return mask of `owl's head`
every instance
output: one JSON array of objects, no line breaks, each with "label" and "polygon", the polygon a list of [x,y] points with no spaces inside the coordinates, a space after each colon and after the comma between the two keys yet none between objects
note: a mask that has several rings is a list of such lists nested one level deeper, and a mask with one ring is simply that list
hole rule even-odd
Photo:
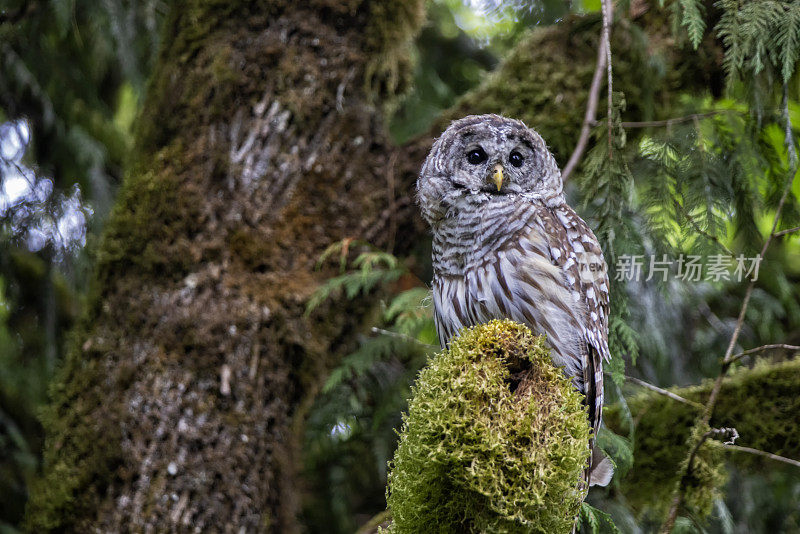
[{"label": "owl's head", "polygon": [[490,201],[522,194],[531,199],[539,199],[549,204],[563,202],[561,176],[555,160],[540,135],[520,121],[495,115],[472,115],[453,122],[435,142],[423,166],[417,183],[418,201],[424,216],[430,222],[444,215],[444,211],[458,199],[471,196],[476,200]]}]

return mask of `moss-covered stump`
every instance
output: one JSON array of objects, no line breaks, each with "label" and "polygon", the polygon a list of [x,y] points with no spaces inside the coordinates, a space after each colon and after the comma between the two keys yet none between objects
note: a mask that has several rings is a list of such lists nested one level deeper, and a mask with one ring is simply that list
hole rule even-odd
[{"label": "moss-covered stump", "polygon": [[[800,458],[800,434],[797,429],[797,415],[800,411],[800,359],[772,364],[761,362],[751,369],[744,368],[732,373],[724,383],[710,424],[712,428],[735,427],[739,434],[737,445],[758,449],[791,458]],[[622,481],[622,489],[629,503],[642,512],[661,517],[677,482],[680,466],[689,452],[689,434],[699,414],[699,409],[658,394],[648,392],[637,395],[628,401],[635,425],[634,466]],[[688,481],[687,506],[696,513],[708,512],[713,496],[718,495],[725,478],[719,471],[720,462],[727,458],[735,465],[744,469],[759,469],[772,460],[750,454],[723,451],[719,445],[707,442],[702,449],[696,475]],[[671,389],[678,395],[696,402],[705,403],[713,385],[710,380],[698,386]],[[604,412],[605,423],[614,431],[625,435],[627,431],[621,411],[616,408]]]},{"label": "moss-covered stump", "polygon": [[579,485],[588,454],[589,427],[581,396],[551,361],[543,337],[534,337],[528,328],[508,320],[495,321],[464,331],[421,372],[414,389],[389,477],[388,504],[394,521],[389,531],[397,533],[498,532],[569,532],[584,496]]}]

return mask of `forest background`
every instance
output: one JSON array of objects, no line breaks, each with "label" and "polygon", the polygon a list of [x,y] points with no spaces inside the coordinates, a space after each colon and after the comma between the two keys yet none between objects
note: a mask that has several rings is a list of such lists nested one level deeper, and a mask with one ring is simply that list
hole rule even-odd
[{"label": "forest background", "polygon": [[[601,5],[600,1],[483,2],[374,0],[283,2],[4,0],[0,10],[0,531],[118,530],[121,524],[163,530],[176,525],[270,531],[353,532],[384,510],[387,469],[414,377],[437,347],[428,296],[430,240],[413,204],[413,182],[430,144],[451,119],[474,113],[500,113],[523,120],[542,134],[567,175],[567,196],[601,239],[613,281],[607,420],[600,442],[618,465],[613,483],[589,493],[585,530],[747,533],[800,531],[800,396],[800,348],[800,184],[797,180],[798,60],[800,53],[800,4],[791,0],[633,1]],[[694,256],[700,273],[685,268]]]}]

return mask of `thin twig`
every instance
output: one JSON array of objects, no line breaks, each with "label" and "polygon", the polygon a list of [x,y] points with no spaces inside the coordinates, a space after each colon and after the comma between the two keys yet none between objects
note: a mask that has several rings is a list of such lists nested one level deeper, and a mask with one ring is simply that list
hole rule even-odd
[{"label": "thin twig", "polygon": [[[782,115],[784,122],[784,129],[785,141],[789,158],[789,176],[776,210],[770,233],[765,241],[760,253],[760,257],[764,257],[767,250],[778,232],[776,231],[784,204],[793,185],[798,166],[798,160],[790,115],[788,105],[788,88],[785,82],[783,86]],[[748,286],[736,324],[723,360],[722,365],[706,404],[704,412],[698,423],[704,426],[708,425],[721,389],[723,381],[734,360],[733,352],[742,329],[746,313],[755,284],[755,280],[751,280]],[[666,519],[660,530],[660,534],[669,534],[676,521],[679,509],[683,502],[685,488],[684,482],[691,469],[691,456],[705,439],[701,439],[699,444],[694,447],[677,488]]]},{"label": "thin twig", "polygon": [[628,376],[626,374],[625,379],[637,385],[674,400],[691,406],[700,409],[704,409],[703,405],[697,402],[689,400],[674,393],[637,378]]},{"label": "thin twig", "polygon": [[800,467],[800,461],[788,458],[771,453],[748,447],[739,446],[731,444],[725,444],[722,446],[726,449],[734,451],[744,452],[765,457],[777,461],[798,467]]},{"label": "thin twig", "polygon": [[613,9],[613,0],[601,0],[603,12],[603,29],[606,52],[607,82],[607,123],[608,155],[610,161],[612,158],[612,126],[611,122],[612,112],[612,64],[610,34],[610,28],[612,23]]},{"label": "thin twig", "polygon": [[598,48],[597,61],[591,84],[583,123],[578,141],[569,159],[562,172],[562,179],[565,183],[575,170],[587,146],[592,127],[595,123],[595,121],[603,70],[606,62],[606,36],[603,31]]},{"label": "thin twig", "polygon": [[788,87],[785,82],[783,85],[782,112],[784,119],[784,127],[785,141],[789,158],[790,168],[794,168],[796,171],[798,157],[796,152],[792,128],[791,117],[790,119],[788,104]]},{"label": "thin twig", "polygon": [[800,346],[791,345],[785,344],[769,344],[747,350],[734,355],[730,357],[729,362],[730,363],[737,361],[742,358],[749,355],[766,350],[775,349],[782,349],[800,351]]},{"label": "thin twig", "polygon": [[378,527],[386,523],[392,519],[391,510],[385,510],[380,512],[371,518],[357,530],[355,534],[371,534],[377,532]]},{"label": "thin twig", "polygon": [[693,462],[700,448],[707,439],[712,438],[719,440],[724,440],[724,445],[733,445],[735,441],[739,436],[738,431],[734,428],[721,428],[717,429],[711,429],[704,433],[698,441],[690,454],[686,474],[687,475],[692,472]]},{"label": "thin twig", "polygon": [[389,224],[388,241],[386,249],[389,253],[393,253],[397,231],[397,220],[396,215],[397,209],[395,189],[395,169],[397,162],[399,151],[393,151],[390,156],[388,164],[388,168],[386,173],[387,177],[387,197],[389,213],[392,214],[389,219]]},{"label": "thin twig", "polygon": [[700,312],[706,319],[711,326],[717,333],[721,334],[726,329],[724,324],[719,318],[710,308],[706,302],[701,301],[698,306]]},{"label": "thin twig", "polygon": [[714,110],[709,112],[697,113],[684,116],[661,120],[649,121],[636,121],[622,122],[621,126],[625,128],[644,128],[670,126],[687,122],[692,122],[697,120],[711,117],[722,114],[742,114],[743,112],[736,110]]},{"label": "thin twig", "polygon": [[780,231],[780,232],[775,233],[774,237],[779,237],[793,233],[800,231],[800,226],[796,227]]}]

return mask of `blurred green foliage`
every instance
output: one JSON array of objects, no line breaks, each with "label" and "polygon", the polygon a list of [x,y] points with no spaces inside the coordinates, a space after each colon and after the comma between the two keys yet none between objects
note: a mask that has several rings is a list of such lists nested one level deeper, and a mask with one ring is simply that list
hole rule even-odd
[{"label": "blurred green foliage", "polygon": [[[544,0],[540,2],[465,2],[461,0],[432,0],[428,7],[428,21],[417,39],[413,90],[406,97],[392,117],[390,128],[395,139],[402,143],[426,131],[440,114],[452,106],[460,96],[479,84],[505,54],[509,52],[530,26],[551,24],[570,12],[567,4],[557,0]],[[577,4],[575,10],[583,10]]]},{"label": "blurred green foliage", "polygon": [[48,243],[31,251],[19,226],[56,220],[66,212],[66,202],[71,201],[89,217],[88,247],[89,251],[112,203],[132,141],[132,126],[150,69],[158,49],[161,21],[168,5],[160,0],[133,2],[123,0],[80,2],[73,0],[7,0],[0,3],[0,122],[22,120],[30,134],[30,145],[21,147],[25,154],[21,160],[7,158],[8,138],[1,139],[0,190],[5,194],[8,181],[23,172],[52,193],[0,209],[0,532],[14,532],[23,514],[28,485],[40,466],[43,431],[36,415],[46,399],[47,384],[62,354],[64,341],[80,309],[90,263],[86,248],[64,248]]}]

